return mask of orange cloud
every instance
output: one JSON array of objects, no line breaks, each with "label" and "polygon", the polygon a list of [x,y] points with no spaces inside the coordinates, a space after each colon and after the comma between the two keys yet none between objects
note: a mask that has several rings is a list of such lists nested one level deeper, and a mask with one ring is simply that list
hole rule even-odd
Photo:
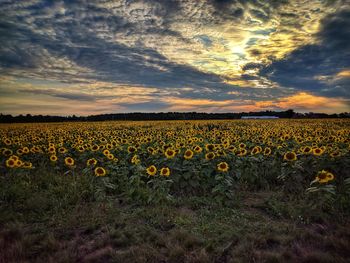
[{"label": "orange cloud", "polygon": [[176,111],[194,111],[217,112],[232,112],[253,111],[276,110],[282,110],[293,109],[299,112],[317,112],[332,113],[349,111],[350,105],[350,100],[335,98],[330,98],[314,95],[304,92],[299,92],[299,93],[286,97],[281,98],[274,100],[261,101],[245,100],[230,100],[218,101],[206,99],[192,99],[173,97],[163,100],[171,105],[167,110]]},{"label": "orange cloud", "polygon": [[339,72],[336,76],[340,78],[350,78],[350,70],[348,69],[349,70],[344,70]]},{"label": "orange cloud", "polygon": [[267,101],[255,102],[254,106],[257,108],[254,110],[279,109],[284,109],[282,110],[290,109],[294,109],[301,112],[309,112],[309,111],[330,113],[339,112],[344,112],[349,110],[350,106],[350,101],[348,100],[336,98],[329,98],[320,96],[316,96],[309,93],[303,92],[298,93],[288,97],[280,98],[275,101]]}]

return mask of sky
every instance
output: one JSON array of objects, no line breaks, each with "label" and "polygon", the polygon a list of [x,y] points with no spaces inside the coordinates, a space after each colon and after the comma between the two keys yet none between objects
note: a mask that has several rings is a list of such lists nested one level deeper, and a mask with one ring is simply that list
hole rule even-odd
[{"label": "sky", "polygon": [[350,0],[269,0],[94,0],[79,1],[69,0],[28,0],[24,1],[0,0],[0,113],[7,114],[91,115],[104,113],[189,111],[206,112],[233,112],[293,109],[298,112],[314,112],[337,113],[350,111]]}]

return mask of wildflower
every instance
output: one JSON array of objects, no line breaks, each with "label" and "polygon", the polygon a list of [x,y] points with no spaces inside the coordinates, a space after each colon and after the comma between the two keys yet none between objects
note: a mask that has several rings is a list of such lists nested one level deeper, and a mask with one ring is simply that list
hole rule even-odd
[{"label": "wildflower", "polygon": [[73,166],[74,164],[74,159],[70,157],[66,157],[65,160],[65,164],[68,166]]},{"label": "wildflower", "polygon": [[314,150],[313,148],[313,153],[315,156],[319,156],[323,154],[324,151],[320,148],[315,148]]},{"label": "wildflower", "polygon": [[94,144],[93,146],[92,144],[91,151],[93,151],[94,152],[99,150],[100,147],[98,145]]},{"label": "wildflower", "polygon": [[56,153],[56,150],[54,146],[50,146],[48,149],[48,151],[51,155],[52,154]]},{"label": "wildflower", "polygon": [[239,145],[239,149],[240,147],[241,149],[246,147],[247,146],[243,143],[240,143]]},{"label": "wildflower", "polygon": [[244,148],[240,148],[236,153],[237,156],[245,156],[247,154],[247,150]]},{"label": "wildflower", "polygon": [[129,146],[128,148],[128,152],[130,153],[134,153],[138,150],[133,146]]},{"label": "wildflower", "polygon": [[329,173],[328,171],[327,176],[328,181],[332,181],[334,178],[334,174],[330,172]]},{"label": "wildflower", "polygon": [[313,150],[310,146],[306,146],[305,148],[304,146],[303,153],[306,154],[311,154]]},{"label": "wildflower", "polygon": [[296,153],[292,151],[293,152],[288,152],[284,154],[283,160],[292,161],[298,160],[297,159]]},{"label": "wildflower", "polygon": [[113,160],[114,159],[114,155],[111,153],[106,156],[109,160]]},{"label": "wildflower", "polygon": [[60,147],[58,150],[59,153],[63,153],[62,154],[67,152],[67,149],[63,147]]},{"label": "wildflower", "polygon": [[137,155],[134,155],[131,160],[131,163],[135,164],[139,164],[140,162],[140,161]]},{"label": "wildflower", "polygon": [[55,155],[51,155],[50,157],[50,161],[55,162],[58,160],[57,156]]},{"label": "wildflower", "polygon": [[254,155],[260,153],[261,149],[261,147],[257,146],[256,146],[252,149],[251,154],[252,155]]},{"label": "wildflower", "polygon": [[14,168],[16,165],[16,161],[12,159],[8,159],[7,161],[6,159],[6,167],[10,168]]},{"label": "wildflower", "polygon": [[207,144],[205,147],[207,151],[213,151],[215,148],[216,147],[212,144]]},{"label": "wildflower", "polygon": [[12,155],[13,153],[13,151],[9,149],[4,149],[2,152],[3,155],[8,156]]},{"label": "wildflower", "polygon": [[161,168],[160,173],[160,175],[168,177],[170,176],[170,169],[167,167],[163,167],[165,168]]},{"label": "wildflower", "polygon": [[95,166],[97,164],[97,160],[94,158],[90,158],[92,159],[87,160],[87,166]]},{"label": "wildflower", "polygon": [[11,159],[15,161],[19,160],[19,157],[15,155],[13,155],[8,158]]},{"label": "wildflower", "polygon": [[20,160],[16,160],[15,163],[16,168],[17,167],[21,167],[23,164],[24,163]]},{"label": "wildflower", "polygon": [[23,147],[22,149],[23,153],[27,153],[25,154],[29,153],[29,148],[27,147]]},{"label": "wildflower", "polygon": [[175,157],[176,153],[175,151],[171,149],[167,149],[165,152],[165,154],[166,158],[170,159]]},{"label": "wildflower", "polygon": [[341,156],[341,153],[339,151],[335,151],[331,153],[330,152],[330,156],[333,158]]},{"label": "wildflower", "polygon": [[332,173],[325,170],[323,170],[318,172],[316,177],[315,180],[316,181],[320,183],[327,183],[327,182],[332,180],[334,179],[334,175]]},{"label": "wildflower", "polygon": [[24,162],[22,166],[23,168],[30,169],[32,168],[32,163],[30,162]]},{"label": "wildflower", "polygon": [[222,172],[227,172],[229,168],[228,164],[226,162],[222,162],[217,165],[217,169]]},{"label": "wildflower", "polygon": [[202,148],[201,147],[197,145],[197,146],[194,147],[194,151],[197,153],[198,153],[202,152]]},{"label": "wildflower", "polygon": [[94,171],[95,175],[98,176],[105,176],[106,174],[106,170],[104,168],[100,167],[96,167]]},{"label": "wildflower", "polygon": [[194,154],[192,150],[189,149],[185,151],[184,156],[185,159],[191,159],[192,158]]},{"label": "wildflower", "polygon": [[4,143],[8,146],[12,144],[11,140],[7,138],[7,139],[4,140]]},{"label": "wildflower", "polygon": [[263,150],[265,151],[262,153],[266,156],[269,156],[270,155],[272,151],[271,148],[267,147]]},{"label": "wildflower", "polygon": [[214,152],[210,152],[206,154],[205,157],[206,160],[211,160],[215,158],[215,153]]},{"label": "wildflower", "polygon": [[153,176],[157,173],[157,168],[153,165],[149,166],[146,170],[147,174]]}]

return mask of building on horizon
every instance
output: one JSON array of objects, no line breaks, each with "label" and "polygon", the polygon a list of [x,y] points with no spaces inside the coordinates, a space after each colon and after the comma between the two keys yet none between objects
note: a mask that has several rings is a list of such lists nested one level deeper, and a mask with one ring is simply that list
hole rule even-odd
[{"label": "building on horizon", "polygon": [[274,116],[242,116],[241,119],[277,119],[280,117]]}]

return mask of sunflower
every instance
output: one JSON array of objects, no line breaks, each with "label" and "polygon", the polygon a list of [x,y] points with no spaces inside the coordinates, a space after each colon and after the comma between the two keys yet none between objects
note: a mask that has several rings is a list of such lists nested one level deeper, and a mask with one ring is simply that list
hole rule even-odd
[{"label": "sunflower", "polygon": [[175,151],[169,148],[165,151],[165,154],[166,158],[170,159],[175,157],[176,153]]},{"label": "sunflower", "polygon": [[92,159],[88,159],[87,162],[87,166],[95,166],[97,164],[97,160],[94,158],[90,158]]},{"label": "sunflower", "polygon": [[206,144],[205,149],[206,147],[206,150],[210,152],[210,151],[214,151],[215,147],[213,144]]},{"label": "sunflower", "polygon": [[314,148],[313,150],[313,154],[316,156],[318,156],[322,155],[324,151],[320,148]]},{"label": "sunflower", "polygon": [[295,152],[291,151],[293,152],[288,152],[284,154],[283,160],[292,161],[293,161],[297,160],[297,156]]},{"label": "sunflower", "polygon": [[213,152],[209,152],[205,155],[205,159],[207,160],[211,160],[215,158],[215,153]]},{"label": "sunflower", "polygon": [[112,144],[108,144],[107,143],[106,148],[109,150],[113,149],[113,145]]},{"label": "sunflower", "polygon": [[263,150],[265,151],[262,153],[266,156],[269,156],[270,155],[272,151],[271,148],[267,147]]},{"label": "sunflower", "polygon": [[140,160],[137,155],[134,155],[131,160],[131,163],[135,164],[139,164],[140,162]]},{"label": "sunflower", "polygon": [[106,170],[102,167],[96,167],[94,171],[95,175],[98,176],[105,176],[106,174]]},{"label": "sunflower", "polygon": [[196,153],[198,153],[202,152],[202,148],[201,147],[197,145],[198,146],[196,146],[193,148]]},{"label": "sunflower", "polygon": [[229,151],[233,153],[236,151],[236,147],[234,145],[230,145],[227,147],[228,151]]},{"label": "sunflower", "polygon": [[334,177],[334,175],[330,173],[325,170],[320,171],[318,172],[316,178],[314,179],[320,183],[327,183],[328,181],[328,173],[332,175],[333,177],[331,180],[333,180]]},{"label": "sunflower", "polygon": [[240,148],[236,153],[237,156],[245,156],[247,154],[247,150],[244,148]]},{"label": "sunflower", "polygon": [[8,156],[12,155],[13,153],[13,151],[9,149],[4,149],[2,152],[3,155]]},{"label": "sunflower", "polygon": [[243,143],[240,143],[239,146],[239,148],[245,148],[247,146]]},{"label": "sunflower", "polygon": [[327,172],[327,177],[328,181],[332,181],[334,178],[334,174],[330,172]]},{"label": "sunflower", "polygon": [[93,146],[92,144],[91,151],[93,151],[94,152],[99,150],[100,149],[99,145],[94,144]]},{"label": "sunflower", "polygon": [[4,143],[8,146],[10,146],[12,144],[11,140],[7,138],[7,139],[4,140]]},{"label": "sunflower", "polygon": [[8,158],[11,159],[15,161],[19,160],[19,157],[15,155],[13,155]]},{"label": "sunflower", "polygon": [[74,164],[74,159],[70,157],[66,157],[65,160],[65,164],[68,166],[73,166]]},{"label": "sunflower", "polygon": [[85,151],[85,147],[82,145],[81,145],[77,147],[77,150],[80,152],[84,152]]},{"label": "sunflower", "polygon": [[17,167],[21,167],[23,164],[24,163],[20,160],[16,160],[18,161],[15,161],[15,166]]},{"label": "sunflower", "polygon": [[147,152],[152,155],[153,155],[153,154],[155,151],[153,147],[147,147]]},{"label": "sunflower", "polygon": [[23,153],[27,153],[25,154],[29,153],[29,148],[27,147],[23,147],[22,149]]},{"label": "sunflower", "polygon": [[224,150],[217,150],[216,152],[216,156],[225,156],[226,154]]},{"label": "sunflower", "polygon": [[228,164],[226,162],[222,162],[217,165],[217,169],[222,172],[227,172],[229,168]]},{"label": "sunflower", "polygon": [[60,147],[58,150],[59,153],[63,153],[62,154],[67,152],[67,149],[63,147]]},{"label": "sunflower", "polygon": [[107,149],[106,148],[103,152],[104,155],[107,156],[110,154],[110,151]]},{"label": "sunflower", "polygon": [[137,150],[137,148],[133,146],[129,146],[127,150],[129,153],[135,153]]},{"label": "sunflower", "polygon": [[163,167],[165,168],[161,168],[160,173],[160,175],[168,177],[169,175],[170,177],[170,169],[167,167]]},{"label": "sunflower", "polygon": [[251,154],[251,155],[255,155],[259,153],[260,153],[260,148],[256,146],[252,149]]},{"label": "sunflower", "polygon": [[330,152],[330,156],[333,158],[341,156],[341,153],[339,151],[335,151],[331,153]]},{"label": "sunflower", "polygon": [[185,151],[184,156],[185,159],[191,159],[192,158],[194,154],[192,150],[189,149]]},{"label": "sunflower", "polygon": [[56,155],[51,155],[50,158],[51,163],[52,162],[56,162],[58,159]]},{"label": "sunflower", "polygon": [[157,173],[157,168],[153,165],[149,166],[146,170],[147,174],[153,176]]},{"label": "sunflower", "polygon": [[48,149],[48,151],[51,155],[52,154],[56,153],[56,150],[54,146],[50,146]]},{"label": "sunflower", "polygon": [[305,146],[303,149],[303,153],[306,154],[311,154],[313,150],[310,146]]},{"label": "sunflower", "polygon": [[32,168],[32,163],[30,162],[24,162],[22,166],[23,168],[30,169]]},{"label": "sunflower", "polygon": [[7,161],[6,159],[6,167],[10,168],[14,168],[16,165],[16,161],[12,159],[8,159]]},{"label": "sunflower", "polygon": [[113,160],[115,158],[113,154],[111,153],[106,156],[109,160]]}]

